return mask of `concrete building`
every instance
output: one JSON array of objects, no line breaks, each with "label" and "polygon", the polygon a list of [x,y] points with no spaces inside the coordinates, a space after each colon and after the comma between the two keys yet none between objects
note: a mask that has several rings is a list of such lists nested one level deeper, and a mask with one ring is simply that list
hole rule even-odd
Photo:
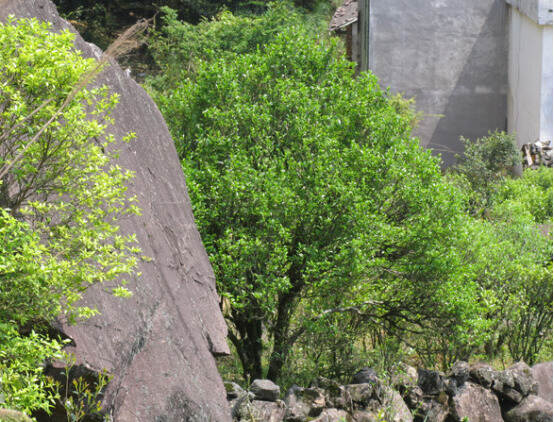
[{"label": "concrete building", "polygon": [[507,0],[509,7],[509,45],[508,68],[508,95],[507,99],[508,119],[508,131],[515,134],[519,145],[538,141],[552,141],[553,137],[553,53],[552,2],[544,0]]},{"label": "concrete building", "polygon": [[[522,131],[517,142],[524,143],[536,140],[538,136],[548,136],[547,116],[550,115],[550,135],[552,131],[552,8],[547,6],[548,0],[509,0],[511,5],[504,0],[358,0],[357,36],[359,48],[359,65],[362,70],[371,69],[379,78],[384,87],[390,87],[391,91],[415,98],[417,110],[423,113],[423,118],[415,134],[420,137],[422,144],[441,154],[446,165],[453,164],[455,154],[464,150],[459,136],[473,139],[487,135],[488,131],[501,130]],[[535,44],[524,52],[515,48],[518,41]],[[523,110],[535,106],[532,120]],[[536,87],[530,95],[527,79],[532,80]],[[529,15],[536,16],[534,33],[528,28],[533,22]],[[522,94],[531,97],[523,103]],[[544,128],[532,131],[528,126]],[[550,73],[546,70],[550,62]]]}]

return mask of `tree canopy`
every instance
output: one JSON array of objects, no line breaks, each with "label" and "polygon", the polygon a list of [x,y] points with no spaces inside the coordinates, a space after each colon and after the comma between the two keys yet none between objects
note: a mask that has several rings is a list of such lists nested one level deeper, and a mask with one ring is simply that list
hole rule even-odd
[{"label": "tree canopy", "polygon": [[[312,323],[323,323],[322,310],[343,307],[356,307],[378,326],[425,325],[435,321],[447,326],[454,316],[453,291],[471,289],[471,284],[455,286],[456,280],[444,279],[455,260],[448,239],[454,238],[460,209],[452,186],[442,182],[438,161],[410,135],[413,115],[399,100],[380,89],[376,77],[366,72],[355,78],[353,66],[339,53],[336,42],[315,36],[297,27],[284,28],[273,41],[249,53],[197,63],[196,70],[171,93],[157,98],[172,129],[181,156],[197,222],[213,263],[220,292],[230,300],[230,336],[239,353],[246,376],[262,377],[263,329],[269,330],[273,349],[267,370],[269,378],[277,378],[298,335]],[[300,306],[303,315],[294,314]]]}]

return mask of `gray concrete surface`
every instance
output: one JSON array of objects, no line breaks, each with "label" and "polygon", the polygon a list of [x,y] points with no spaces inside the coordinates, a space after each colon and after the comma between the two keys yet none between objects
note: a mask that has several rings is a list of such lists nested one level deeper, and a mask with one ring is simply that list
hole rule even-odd
[{"label": "gray concrete surface", "polygon": [[422,144],[441,154],[446,165],[454,163],[454,154],[463,150],[460,135],[472,139],[486,135],[489,131],[506,129],[506,109],[508,45],[508,7],[505,0],[363,0],[361,6],[370,8],[368,53],[368,66],[380,79],[383,86],[390,87],[392,92],[399,92],[416,99],[416,107],[424,116],[415,134],[420,137]]}]

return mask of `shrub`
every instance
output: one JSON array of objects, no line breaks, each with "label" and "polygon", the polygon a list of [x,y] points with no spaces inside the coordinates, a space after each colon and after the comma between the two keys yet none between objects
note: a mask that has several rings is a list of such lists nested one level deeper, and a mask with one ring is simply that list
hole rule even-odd
[{"label": "shrub", "polygon": [[106,134],[110,111],[117,102],[117,97],[109,94],[106,88],[81,89],[95,62],[82,58],[73,48],[73,36],[70,32],[52,33],[48,24],[33,20],[8,20],[7,24],[0,24],[0,218],[0,321],[4,338],[0,362],[0,372],[4,378],[0,388],[6,403],[18,410],[48,409],[56,393],[47,391],[53,384],[42,376],[43,359],[58,357],[61,344],[41,333],[52,319],[59,316],[70,321],[95,314],[94,308],[77,305],[84,291],[94,283],[109,281],[114,294],[124,296],[130,293],[115,281],[121,276],[132,274],[135,266],[133,236],[124,236],[118,233],[117,219],[126,214],[139,212],[130,199],[125,196],[125,183],[133,175],[113,163],[115,138]]},{"label": "shrub", "polygon": [[474,141],[461,137],[465,147],[464,153],[457,157],[458,162],[452,167],[451,171],[462,176],[464,180],[459,181],[462,185],[466,185],[466,189],[470,197],[469,206],[470,213],[474,215],[480,215],[490,207],[497,185],[513,172],[515,167],[520,165],[521,156],[516,146],[516,142],[514,137],[503,132],[495,132]]}]

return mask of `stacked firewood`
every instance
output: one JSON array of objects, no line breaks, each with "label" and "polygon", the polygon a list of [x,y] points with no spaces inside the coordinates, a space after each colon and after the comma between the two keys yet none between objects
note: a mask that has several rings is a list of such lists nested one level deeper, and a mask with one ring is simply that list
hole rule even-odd
[{"label": "stacked firewood", "polygon": [[532,143],[524,144],[521,149],[522,154],[523,158],[523,168],[529,168],[536,169],[541,166],[552,167],[553,161],[552,150],[552,146],[551,142],[545,141],[539,141]]}]

